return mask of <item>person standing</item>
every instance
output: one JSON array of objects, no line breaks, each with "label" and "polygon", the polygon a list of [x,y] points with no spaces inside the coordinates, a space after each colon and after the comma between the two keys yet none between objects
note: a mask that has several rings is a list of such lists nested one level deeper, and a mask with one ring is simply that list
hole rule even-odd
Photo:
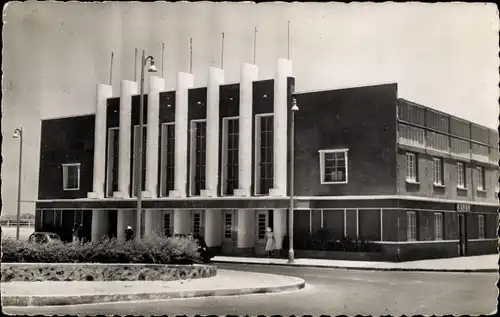
[{"label": "person standing", "polygon": [[80,232],[80,227],[79,225],[75,223],[72,230],[72,242],[78,242],[79,240],[79,234],[80,236],[79,230]]},{"label": "person standing", "polygon": [[275,242],[274,233],[273,233],[271,228],[269,227],[267,227],[266,232],[266,242],[265,249],[268,254],[268,257],[274,257]]},{"label": "person standing", "polygon": [[125,231],[125,235],[126,241],[130,241],[133,240],[134,234],[134,232],[131,226],[127,226],[126,230]]}]

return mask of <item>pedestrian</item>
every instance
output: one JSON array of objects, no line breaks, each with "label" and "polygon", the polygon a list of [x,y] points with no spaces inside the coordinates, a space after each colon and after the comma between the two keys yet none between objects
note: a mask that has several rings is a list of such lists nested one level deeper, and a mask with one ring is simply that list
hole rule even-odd
[{"label": "pedestrian", "polygon": [[78,228],[78,240],[82,242],[86,242],[84,241],[85,239],[85,235],[84,237],[85,232],[84,231],[83,224],[80,224]]},{"label": "pedestrian", "polygon": [[134,232],[131,226],[127,226],[126,230],[125,231],[125,235],[126,241],[131,241],[134,237]]},{"label": "pedestrian", "polygon": [[267,227],[266,232],[266,242],[265,249],[268,254],[268,257],[274,257],[275,242],[274,233],[273,233],[271,228],[269,227]]},{"label": "pedestrian", "polygon": [[78,242],[79,240],[79,235],[80,227],[79,225],[75,223],[72,230],[72,242]]}]

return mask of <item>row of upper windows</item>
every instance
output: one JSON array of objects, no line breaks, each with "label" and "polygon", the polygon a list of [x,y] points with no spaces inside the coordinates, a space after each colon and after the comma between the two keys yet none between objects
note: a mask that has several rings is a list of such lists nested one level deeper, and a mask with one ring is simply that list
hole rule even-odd
[{"label": "row of upper windows", "polygon": [[[406,175],[406,181],[415,183],[419,181],[418,176],[418,158],[417,154],[408,152],[406,155],[405,167]],[[433,185],[440,187],[444,187],[444,164],[442,158],[434,157],[433,160]],[[462,162],[456,162],[457,176],[457,188],[462,189],[467,189],[466,174],[466,163]],[[476,180],[475,184],[478,191],[484,191],[487,189],[485,168],[479,165],[475,170]],[[496,192],[499,192],[498,181],[496,181]],[[498,171],[496,180],[498,180]]]},{"label": "row of upper windows", "polygon": [[[274,136],[272,115],[258,115],[256,119],[256,131],[260,131],[255,135],[255,195],[267,195],[274,184]],[[222,181],[221,188],[222,195],[233,195],[238,186],[239,170],[239,130],[237,117],[223,118],[223,148],[221,177]],[[189,195],[198,197],[205,186],[206,154],[206,120],[192,120],[191,125],[191,141],[189,173],[190,177]],[[169,191],[174,189],[174,153],[175,131],[174,123],[164,123],[161,130],[160,173],[160,196],[165,197],[169,196]],[[348,182],[348,149],[335,149],[335,150],[319,150],[320,164],[321,184],[344,184]],[[106,193],[109,198],[118,190],[118,168],[119,132],[118,128],[110,128],[108,134]],[[63,180],[64,190],[78,190],[80,179],[80,164],[64,164],[63,169]],[[133,171],[135,171],[138,134],[138,126],[135,126],[134,133]],[[142,186],[144,191],[146,169],[145,154],[143,154],[142,175]],[[132,173],[132,189],[133,197],[138,193],[134,185],[137,173]],[[147,140],[145,127],[142,139]]]}]

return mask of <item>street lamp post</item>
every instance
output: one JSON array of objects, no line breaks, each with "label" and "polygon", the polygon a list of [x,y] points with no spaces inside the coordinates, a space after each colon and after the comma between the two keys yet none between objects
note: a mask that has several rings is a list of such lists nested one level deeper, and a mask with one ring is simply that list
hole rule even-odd
[{"label": "street lamp post", "polygon": [[151,72],[155,72],[158,70],[154,64],[154,57],[152,56],[145,57],[145,53],[144,49],[142,53],[141,68],[140,91],[140,99],[139,122],[138,144],[137,157],[137,165],[135,171],[136,174],[134,187],[137,192],[137,208],[136,221],[137,225],[136,232],[136,241],[140,241],[141,237],[142,219],[142,167],[143,163],[142,159],[143,145],[144,111],[144,69],[149,59],[151,64],[147,71]]},{"label": "street lamp post", "polygon": [[299,109],[297,105],[296,99],[294,96],[292,100],[293,105],[291,109],[290,149],[290,173],[289,171],[290,179],[290,196],[289,219],[289,256],[288,263],[293,263],[294,261],[293,239],[294,225],[294,171],[294,161],[295,157],[294,153],[295,143],[294,139],[295,131],[295,114]]},{"label": "street lamp post", "polygon": [[20,236],[20,224],[21,202],[21,192],[22,188],[21,184],[22,180],[22,159],[23,137],[23,132],[22,127],[21,127],[14,129],[13,137],[15,138],[19,138],[19,147],[20,145],[19,151],[18,182],[18,188],[17,209],[17,215],[16,236],[16,240],[19,240]]}]

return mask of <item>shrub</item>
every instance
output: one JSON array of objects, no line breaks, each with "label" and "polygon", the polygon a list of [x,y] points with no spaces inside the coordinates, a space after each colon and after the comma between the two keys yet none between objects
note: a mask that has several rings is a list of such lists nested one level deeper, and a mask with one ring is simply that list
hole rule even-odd
[{"label": "shrub", "polygon": [[86,243],[76,242],[72,243],[54,242],[43,244],[30,243],[26,241],[19,241],[9,238],[2,238],[2,254],[1,258],[2,262],[59,263],[143,263],[170,264],[183,264],[202,263],[197,247],[196,242],[189,238],[169,238],[157,236],[148,236],[138,242],[134,241],[125,242],[107,238]]},{"label": "shrub", "polygon": [[[336,235],[330,232],[326,229],[322,228],[315,232],[311,235],[303,233],[294,235],[294,248],[298,250],[330,251],[359,252],[381,252],[381,245],[361,239],[357,239]],[[289,246],[288,239],[288,235],[285,235],[283,242],[283,248],[287,250]]]}]

